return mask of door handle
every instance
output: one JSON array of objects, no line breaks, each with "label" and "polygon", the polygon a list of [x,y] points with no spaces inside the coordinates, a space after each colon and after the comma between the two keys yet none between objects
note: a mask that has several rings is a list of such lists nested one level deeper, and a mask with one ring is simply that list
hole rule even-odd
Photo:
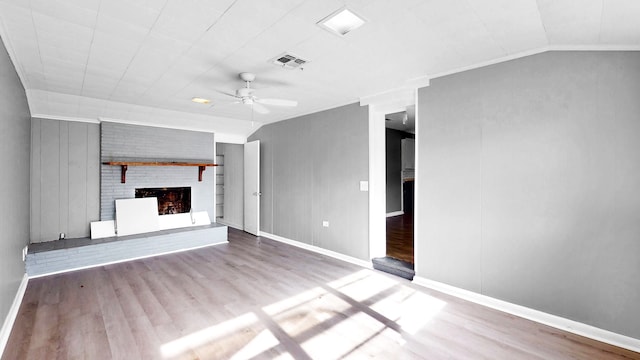
[{"label": "door handle", "polygon": [[254,192],[253,195],[256,196],[260,196],[263,194],[260,192]]}]

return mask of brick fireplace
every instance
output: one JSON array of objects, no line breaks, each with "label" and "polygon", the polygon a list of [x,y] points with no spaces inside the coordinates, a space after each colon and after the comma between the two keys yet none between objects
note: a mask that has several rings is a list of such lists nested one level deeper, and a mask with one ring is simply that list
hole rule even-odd
[{"label": "brick fireplace", "polygon": [[135,188],[135,198],[154,197],[158,198],[158,214],[160,215],[186,213],[190,212],[191,208],[191,187],[173,187],[169,188]]}]

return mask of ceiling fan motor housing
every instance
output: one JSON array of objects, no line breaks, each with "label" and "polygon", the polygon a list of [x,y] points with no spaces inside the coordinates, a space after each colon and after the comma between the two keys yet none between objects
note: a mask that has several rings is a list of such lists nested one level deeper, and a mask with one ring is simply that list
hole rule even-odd
[{"label": "ceiling fan motor housing", "polygon": [[242,98],[248,97],[252,96],[253,90],[254,89],[248,88],[241,88],[236,90],[236,96]]},{"label": "ceiling fan motor housing", "polygon": [[255,80],[255,74],[247,72],[243,72],[239,74],[240,79],[241,79],[246,82],[251,82]]}]

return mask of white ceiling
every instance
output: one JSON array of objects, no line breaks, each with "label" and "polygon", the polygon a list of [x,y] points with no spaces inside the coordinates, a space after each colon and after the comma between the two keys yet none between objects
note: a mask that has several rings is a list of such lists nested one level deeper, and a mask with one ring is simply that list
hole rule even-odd
[{"label": "white ceiling", "polygon": [[[640,49],[640,1],[634,0],[401,0],[161,0],[0,0],[0,33],[24,84],[33,116],[92,121],[107,119],[211,131],[241,139],[260,125],[355,102],[361,98],[419,83],[423,79],[550,49]],[[249,107],[230,103],[234,100],[218,92],[232,92],[242,85],[236,75],[243,71],[256,72],[257,95],[266,98],[283,98],[299,101],[297,108],[272,107],[269,115],[252,114]],[[363,27],[341,38],[315,25],[319,20],[345,5],[368,20]],[[283,52],[291,52],[311,62],[303,70],[285,70],[267,62]],[[211,98],[213,106],[190,102],[193,96]]]}]

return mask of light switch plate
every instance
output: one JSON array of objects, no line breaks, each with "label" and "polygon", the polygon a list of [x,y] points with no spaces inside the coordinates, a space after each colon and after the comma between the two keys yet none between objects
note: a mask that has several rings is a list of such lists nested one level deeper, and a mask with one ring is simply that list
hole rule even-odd
[{"label": "light switch plate", "polygon": [[329,221],[323,221],[322,223],[323,227],[329,227]]},{"label": "light switch plate", "polygon": [[368,187],[368,181],[360,181],[360,191],[361,191],[365,192],[369,190]]}]

